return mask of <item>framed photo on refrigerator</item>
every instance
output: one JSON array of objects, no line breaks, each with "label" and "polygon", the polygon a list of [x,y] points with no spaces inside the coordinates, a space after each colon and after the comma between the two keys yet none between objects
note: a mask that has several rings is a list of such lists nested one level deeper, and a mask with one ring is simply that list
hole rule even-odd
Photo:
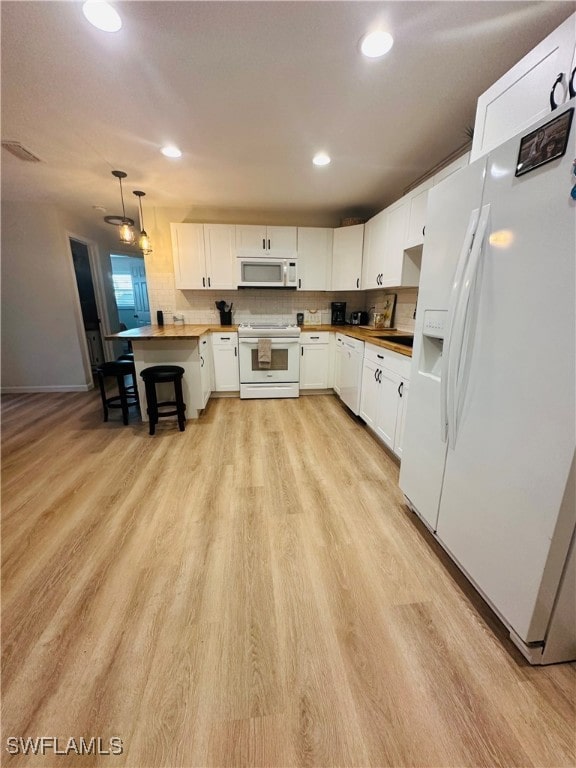
[{"label": "framed photo on refrigerator", "polygon": [[525,136],[521,139],[515,176],[520,176],[530,171],[564,155],[566,151],[573,115],[575,108],[571,108]]}]

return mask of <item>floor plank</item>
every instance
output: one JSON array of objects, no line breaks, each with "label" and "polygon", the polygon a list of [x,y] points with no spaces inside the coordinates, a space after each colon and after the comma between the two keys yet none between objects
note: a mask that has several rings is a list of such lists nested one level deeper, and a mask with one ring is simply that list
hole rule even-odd
[{"label": "floor plank", "polygon": [[[508,639],[506,631],[402,501],[396,463],[365,428],[332,396],[302,397],[296,400],[212,400],[199,420],[188,422],[185,433],[164,421],[153,438],[135,417],[127,427],[115,419],[103,424],[96,393],[4,396],[2,403],[2,737],[57,736],[61,739],[120,736],[124,747],[122,755],[57,756],[57,765],[187,768],[206,766],[375,766],[487,766],[575,766],[576,665],[530,668]],[[8,755],[3,741],[4,766],[54,766],[55,755]]]}]

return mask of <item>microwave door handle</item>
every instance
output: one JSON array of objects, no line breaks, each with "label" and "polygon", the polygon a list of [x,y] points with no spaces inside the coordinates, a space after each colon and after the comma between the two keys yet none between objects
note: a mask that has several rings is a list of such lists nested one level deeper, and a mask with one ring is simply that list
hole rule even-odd
[{"label": "microwave door handle", "polygon": [[288,265],[287,261],[283,261],[283,274],[284,278],[283,282],[284,286],[287,286],[288,276]]}]

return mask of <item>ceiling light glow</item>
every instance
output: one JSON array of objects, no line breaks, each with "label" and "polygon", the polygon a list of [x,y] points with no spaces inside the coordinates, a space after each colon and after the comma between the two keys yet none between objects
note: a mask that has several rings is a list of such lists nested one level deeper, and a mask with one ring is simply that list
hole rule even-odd
[{"label": "ceiling light glow", "polygon": [[382,56],[389,52],[393,45],[393,37],[388,32],[376,31],[366,35],[363,39],[361,45],[361,51],[366,57],[373,58],[381,57]]},{"label": "ceiling light glow", "polygon": [[102,0],[87,0],[83,5],[83,13],[87,20],[94,26],[103,31],[110,32],[115,32],[120,30],[122,26],[122,21],[117,11],[110,5]]},{"label": "ceiling light glow", "polygon": [[164,156],[171,158],[179,158],[182,156],[182,152],[176,146],[172,145],[168,145],[161,148],[161,151]]},{"label": "ceiling light glow", "polygon": [[327,154],[323,152],[319,152],[314,156],[313,160],[313,164],[319,166],[323,166],[327,165],[331,162],[331,158]]}]

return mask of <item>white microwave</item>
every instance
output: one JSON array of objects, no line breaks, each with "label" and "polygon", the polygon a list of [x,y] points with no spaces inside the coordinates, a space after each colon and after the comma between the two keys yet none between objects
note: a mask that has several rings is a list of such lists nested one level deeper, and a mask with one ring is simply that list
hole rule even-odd
[{"label": "white microwave", "polygon": [[237,257],[238,271],[238,288],[256,287],[265,288],[284,288],[297,289],[297,260],[293,258],[253,257],[242,257]]}]

